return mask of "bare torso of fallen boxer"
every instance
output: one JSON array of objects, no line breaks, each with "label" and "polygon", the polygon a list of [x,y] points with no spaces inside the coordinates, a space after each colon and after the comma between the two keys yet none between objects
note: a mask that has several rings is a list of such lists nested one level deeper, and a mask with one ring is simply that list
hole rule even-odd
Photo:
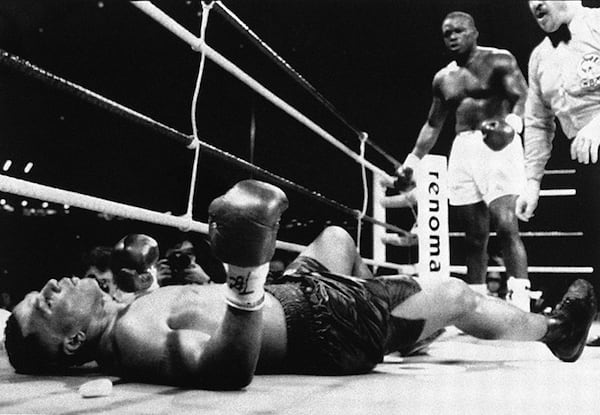
[{"label": "bare torso of fallen boxer", "polygon": [[[117,373],[123,373],[133,377],[154,377],[158,375],[166,381],[173,380],[182,374],[178,372],[182,364],[176,360],[181,357],[171,351],[176,332],[187,332],[191,335],[184,338],[196,343],[192,347],[202,348],[222,323],[227,305],[223,299],[223,285],[211,284],[200,286],[192,285],[164,287],[138,298],[122,312],[108,338],[102,340],[100,364]],[[257,371],[268,372],[275,369],[283,360],[286,350],[286,329],[284,312],[279,302],[267,292],[263,314],[264,327]],[[153,373],[142,373],[146,367]],[[154,373],[157,369],[162,373]],[[155,364],[160,360],[160,365]]]}]

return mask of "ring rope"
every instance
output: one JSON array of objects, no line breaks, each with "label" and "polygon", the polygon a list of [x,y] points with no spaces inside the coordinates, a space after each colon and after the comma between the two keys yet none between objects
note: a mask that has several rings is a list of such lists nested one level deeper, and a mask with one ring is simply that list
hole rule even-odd
[{"label": "ring rope", "polygon": [[[359,215],[357,219],[357,244],[356,242],[357,251],[360,252],[361,243],[362,225],[362,219],[366,214],[368,207],[368,203],[369,199],[368,195],[369,193],[366,174],[366,169],[364,164],[361,164],[361,176],[363,191],[363,201],[362,208]],[[360,155],[364,161],[366,147],[365,149],[366,140],[368,139],[368,134],[364,132],[361,136],[360,151]]]},{"label": "ring rope", "polygon": [[256,112],[253,102],[250,115],[249,136],[249,147],[250,153],[249,157],[251,163],[254,163],[255,158],[256,138]]},{"label": "ring rope", "polygon": [[539,192],[540,197],[546,197],[553,196],[551,197],[570,196],[575,196],[576,194],[576,189],[548,189],[544,190],[540,190],[540,194]]},{"label": "ring rope", "polygon": [[[70,94],[76,97],[119,116],[147,127],[154,131],[159,132],[183,145],[188,146],[193,142],[193,137],[161,123],[151,118],[79,85],[44,70],[23,59],[4,50],[0,49],[0,64],[38,80],[49,86]],[[247,171],[254,172],[258,177],[270,180],[277,184],[317,200],[350,216],[357,217],[357,211],[338,202],[330,199],[317,192],[308,189],[287,179],[277,175],[263,168],[259,167],[203,141],[199,140],[197,144],[204,151],[216,157],[221,160],[229,162]],[[402,234],[407,234],[406,230],[380,221],[366,215],[363,220]]]},{"label": "ring rope", "polygon": [[[201,82],[204,72],[206,57],[202,52],[200,61],[199,68],[192,100],[191,111],[191,120],[193,135],[193,139],[195,144],[194,149],[194,160],[192,165],[192,169],[190,181],[190,188],[188,200],[187,209],[185,216],[191,219],[193,216],[193,204],[195,193],[195,188],[197,180],[198,162],[199,162],[200,148],[197,144],[200,141],[198,132],[196,115],[197,113],[197,106]],[[201,24],[201,38],[204,40],[205,36],[209,13],[212,8],[213,3],[208,4],[202,3],[203,9]]]},{"label": "ring rope", "polygon": [[[225,58],[205,43],[199,43],[199,48],[205,52],[210,59],[242,81],[276,105],[280,103],[280,108],[317,133],[333,145],[358,163],[370,169],[372,172],[384,177],[390,177],[387,173],[367,160],[361,160],[360,156],[355,153],[324,130],[315,123],[286,103],[259,83],[254,80]],[[394,231],[406,235],[410,234],[407,231],[392,225],[376,220],[373,218],[368,218],[369,222],[383,226]],[[360,213],[354,210],[354,216],[357,217]],[[367,219],[366,215],[363,219]]]},{"label": "ring rope", "polygon": [[[324,139],[359,164],[364,163],[367,168],[383,177],[390,177],[387,173],[370,162],[361,160],[357,154],[295,108],[284,101],[260,83],[251,77],[237,66],[200,39],[196,37],[184,28],[179,25],[171,18],[161,10],[148,1],[134,1],[133,4],[156,21],[188,43],[196,51],[205,53],[209,59],[226,71],[237,78],[260,95],[291,116]],[[174,24],[178,26],[176,30],[173,26]]]},{"label": "ring rope", "polygon": [[576,170],[574,169],[559,169],[555,170],[546,170],[544,171],[544,175],[571,175],[576,173]]},{"label": "ring rope", "polygon": [[[4,175],[0,175],[0,190],[9,193],[56,203],[65,204],[87,210],[105,213],[116,216],[128,219],[134,219],[156,224],[178,228],[187,227],[189,223],[188,219],[184,217],[167,214],[147,209],[124,204],[57,188],[27,181]],[[190,226],[190,230],[203,233],[208,233],[208,225],[204,223],[193,221]]]},{"label": "ring rope", "polygon": [[[383,177],[389,177],[386,172],[366,160],[362,160],[359,156],[293,107],[286,103],[231,62],[217,52],[200,39],[195,36],[176,22],[160,9],[147,1],[133,1],[131,3],[176,35],[192,46],[192,48],[206,54],[212,61],[236,77],[264,97],[312,130],[321,136],[361,165],[364,165],[374,172]],[[365,216],[364,219],[374,224],[376,224],[403,235],[409,235],[408,231],[372,218]],[[351,214],[356,217],[361,214],[355,210]]]},{"label": "ring rope", "polygon": [[199,42],[196,49],[204,51],[209,58],[215,63],[244,83],[260,95],[291,116],[324,139],[359,164],[363,164],[373,172],[384,177],[389,176],[385,171],[366,160],[362,161],[359,155],[342,143],[320,126],[311,120],[292,106],[284,101],[268,89],[248,75],[238,67],[204,42]]},{"label": "ring rope", "polygon": [[[194,220],[190,222],[185,216],[174,216],[170,214],[116,202],[75,192],[36,183],[0,174],[0,191],[21,196],[72,206],[91,211],[109,214],[114,216],[182,229],[187,226],[192,231],[208,234],[208,224]],[[386,262],[377,262],[371,259],[363,259],[367,265],[376,265],[398,270],[405,273],[412,273],[415,267],[410,264],[397,264]],[[277,248],[289,251],[300,252],[307,248],[303,245],[277,240]]]},{"label": "ring rope", "polygon": [[[583,232],[579,231],[572,232],[556,231],[527,231],[523,232],[519,232],[519,236],[524,237],[579,237],[583,236]],[[449,235],[451,237],[465,237],[465,232],[450,232]],[[497,232],[490,232],[490,236],[497,236]]]},{"label": "ring rope", "polygon": [[[321,93],[300,74],[280,55],[276,52],[265,42],[245,23],[220,1],[215,1],[216,7],[215,9],[241,33],[245,34],[250,41],[262,52],[288,74],[288,75],[308,92],[359,138],[362,142],[364,132],[352,125],[331,102],[326,99]],[[365,142],[395,166],[402,164],[379,146],[367,137]]]},{"label": "ring rope", "polygon": [[[189,222],[187,218],[154,211],[86,195],[79,193],[51,187],[0,174],[0,191],[27,197],[73,206],[87,210],[105,213],[129,219],[144,221],[150,223],[178,228],[188,226]],[[528,268],[528,272],[535,273],[593,273],[593,267],[587,267],[533,266]],[[368,265],[375,265],[398,270],[402,273],[409,274],[416,274],[416,267],[411,264],[397,264],[364,258],[364,262]],[[301,252],[306,246],[283,241],[277,241],[277,248],[290,251]],[[208,234],[208,224],[197,221],[192,221],[190,230],[204,234]],[[466,266],[455,265],[450,267],[451,272],[465,274]],[[499,266],[490,266],[487,271],[494,271],[503,272],[506,268]]]},{"label": "ring rope", "polygon": [[[575,266],[531,266],[527,268],[528,273],[549,274],[580,274],[593,273],[594,271],[593,267],[587,266],[583,266],[579,267]],[[467,274],[467,267],[460,265],[450,266],[450,271],[459,274]],[[502,266],[489,266],[487,269],[488,272],[506,272],[506,268]]]},{"label": "ring rope", "polygon": [[42,69],[23,59],[0,48],[0,63],[7,67],[39,80],[52,87],[69,93],[94,105],[107,110],[126,119],[131,120],[148,127],[155,131],[159,131],[168,137],[184,145],[189,146],[193,141],[191,137],[182,133],[151,118],[92,91]]}]

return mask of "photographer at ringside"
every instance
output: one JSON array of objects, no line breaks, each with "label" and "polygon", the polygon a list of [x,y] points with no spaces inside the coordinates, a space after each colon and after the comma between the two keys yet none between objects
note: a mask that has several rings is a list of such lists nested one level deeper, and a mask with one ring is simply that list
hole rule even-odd
[{"label": "photographer at ringside", "polygon": [[[198,284],[200,285],[215,282],[219,283],[225,281],[221,274],[225,273],[220,263],[215,266],[211,266],[209,249],[207,244],[207,255],[203,255],[203,249],[198,249],[199,257],[196,254],[196,248],[192,242],[188,240],[184,240],[166,251],[166,255],[158,263],[158,280],[160,286],[173,285]],[[203,248],[202,240],[198,248]]]}]

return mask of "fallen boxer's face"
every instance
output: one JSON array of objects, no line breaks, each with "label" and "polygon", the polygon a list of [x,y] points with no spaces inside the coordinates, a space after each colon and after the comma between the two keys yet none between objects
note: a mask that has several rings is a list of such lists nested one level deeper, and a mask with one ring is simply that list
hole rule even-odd
[{"label": "fallen boxer's face", "polygon": [[105,314],[104,304],[110,297],[101,290],[94,279],[86,278],[81,280],[76,277],[65,277],[58,281],[54,279],[49,280],[39,292],[34,291],[26,295],[22,301],[16,305],[13,311],[25,335],[36,333],[50,348],[71,332],[81,327],[87,327],[93,319],[101,319]]}]

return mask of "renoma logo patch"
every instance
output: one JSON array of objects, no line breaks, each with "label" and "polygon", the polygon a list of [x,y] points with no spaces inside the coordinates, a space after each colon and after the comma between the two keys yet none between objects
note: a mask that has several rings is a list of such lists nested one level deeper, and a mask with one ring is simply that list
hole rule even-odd
[{"label": "renoma logo patch", "polygon": [[419,249],[419,262],[418,269],[420,278],[436,278],[449,277],[450,269],[448,214],[447,162],[445,156],[435,155],[427,155],[422,160],[417,171],[417,187],[418,211],[417,222]]},{"label": "renoma logo patch", "polygon": [[595,89],[600,87],[600,55],[596,53],[589,53],[585,54],[579,63],[578,68],[578,74],[581,79],[581,87],[585,89]]}]

